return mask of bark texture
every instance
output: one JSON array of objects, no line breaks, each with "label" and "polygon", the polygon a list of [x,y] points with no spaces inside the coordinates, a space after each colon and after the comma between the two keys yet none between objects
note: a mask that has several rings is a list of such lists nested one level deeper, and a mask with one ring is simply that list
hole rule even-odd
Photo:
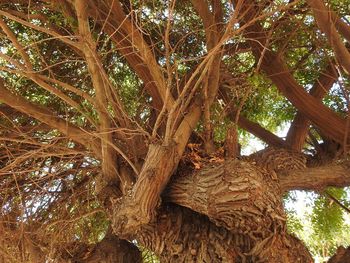
[{"label": "bark texture", "polygon": [[156,219],[150,224],[143,227],[140,232],[136,235],[136,239],[141,242],[141,244],[155,252],[160,258],[161,262],[240,262],[239,249],[235,245],[240,243],[244,244],[245,240],[237,238],[226,229],[218,227],[209,221],[205,216],[194,213],[192,211],[173,205],[166,205],[159,213]]},{"label": "bark texture", "polygon": [[[243,255],[248,262],[311,262],[311,257],[301,242],[286,233],[285,218],[282,206],[282,199],[276,174],[254,164],[237,160],[228,160],[221,165],[209,165],[197,172],[188,176],[176,178],[174,183],[166,191],[167,198],[171,201],[208,216],[215,224],[231,231],[234,236],[244,242],[235,244],[239,249],[239,255]],[[294,254],[293,249],[299,251]]]},{"label": "bark texture", "polygon": [[168,146],[154,144],[149,146],[149,151],[141,172],[136,183],[128,195],[118,200],[113,208],[112,223],[115,232],[122,236],[127,235],[135,231],[140,225],[148,223],[154,215],[155,211],[155,205],[160,205],[160,194],[165,187],[179,159],[176,152],[174,145],[166,145]]},{"label": "bark texture", "polygon": [[[62,262],[141,262],[141,256],[136,246],[126,240],[134,240],[159,255],[162,262],[311,262],[312,258],[301,241],[287,233],[282,198],[284,192],[293,189],[318,189],[330,186],[350,185],[348,162],[336,162],[322,167],[306,168],[306,156],[284,149],[289,147],[301,152],[311,121],[326,135],[345,146],[349,141],[347,121],[320,101],[338,77],[333,70],[320,77],[310,93],[296,80],[288,65],[296,63],[298,69],[309,71],[309,65],[303,66],[310,53],[296,61],[299,55],[283,58],[289,48],[288,39],[300,37],[284,29],[279,33],[279,26],[287,17],[305,23],[294,15],[303,15],[305,6],[300,7],[298,1],[270,1],[240,0],[227,2],[218,0],[160,1],[151,9],[146,1],[94,0],[1,1],[0,22],[2,47],[0,55],[5,85],[0,81],[0,101],[8,106],[0,105],[0,113],[4,115],[5,129],[0,124],[0,132],[6,142],[0,152],[0,172],[7,167],[5,180],[0,182],[2,207],[9,213],[16,212],[11,221],[29,224],[28,230],[19,224],[0,232],[0,253],[11,251],[23,262],[48,262],[52,259]],[[264,71],[281,92],[299,111],[286,141],[240,114],[251,95],[266,96],[258,90],[260,70]],[[349,27],[320,0],[307,0],[317,22],[304,33],[311,36],[310,40],[318,40],[317,28],[325,34],[340,66],[345,72],[350,73],[350,56],[341,35],[349,41]],[[87,245],[81,240],[91,240],[88,232],[77,242],[78,231],[62,241],[53,241],[34,233],[36,229],[52,222],[81,223],[85,231],[85,217],[95,219],[91,225],[101,234],[98,223],[107,223],[107,218],[79,210],[85,203],[108,214],[114,235],[109,233],[99,244]],[[226,158],[239,156],[237,124],[279,150],[268,148],[245,159],[224,159],[216,150],[213,130],[226,122],[216,112],[228,115],[232,125],[228,130],[225,144]],[[198,165],[199,171],[182,174],[178,165],[194,131],[203,129],[205,160]],[[242,45],[255,55],[255,63],[246,55],[234,58]],[[307,46],[304,52],[330,53],[317,41],[309,51]],[[46,127],[33,135],[24,131],[35,122]],[[339,250],[335,262],[344,261],[348,250]],[[12,127],[22,134],[11,138],[5,128]],[[229,75],[226,84],[227,92],[220,81],[222,73]],[[11,248],[3,242],[10,238],[15,229],[19,234],[11,240]],[[46,151],[33,152],[37,148],[25,146],[25,140]],[[46,147],[56,145],[59,154],[53,155]],[[21,152],[32,154],[26,165]],[[333,161],[338,148],[337,143],[330,157]],[[119,62],[124,65],[124,58],[130,68],[119,67]],[[69,156],[68,151],[77,151],[76,157]],[[140,94],[140,100],[134,100],[135,93]],[[97,192],[100,203],[95,198],[93,191]],[[83,185],[80,180],[93,181]],[[210,163],[210,159],[220,159],[215,163]],[[227,54],[226,46],[233,47]],[[44,7],[46,12],[36,14]],[[41,208],[35,206],[42,201]]]},{"label": "bark texture", "polygon": [[330,186],[339,187],[344,187],[350,183],[350,164],[346,161],[338,161],[323,166],[317,167],[307,168],[309,169],[291,171],[286,175],[280,177],[281,187],[283,191],[296,190],[321,190],[325,188]]},{"label": "bark texture", "polygon": [[280,195],[277,179],[277,177],[272,177],[266,170],[261,169],[250,163],[237,160],[229,160],[219,166],[209,165],[203,168],[197,173],[184,177],[176,178],[176,183],[172,184],[167,193],[171,198],[170,200],[180,205],[188,207],[196,211],[206,215],[216,224],[224,226],[233,232],[238,231],[238,233],[250,232],[254,232],[260,229],[258,235],[266,236],[263,232],[270,229],[274,222],[278,225],[280,220],[284,221],[284,214],[281,206]]},{"label": "bark texture", "polygon": [[350,262],[350,247],[346,248],[345,248],[342,246],[338,248],[336,254],[332,257],[329,259],[328,263],[341,263]]},{"label": "bark texture", "polygon": [[312,262],[311,256],[299,240],[289,235],[277,236],[272,237],[273,249],[258,256],[251,253],[252,247],[251,238],[248,233],[244,234],[236,234],[229,231],[225,228],[217,226],[210,221],[205,216],[194,213],[187,209],[171,205],[167,205],[159,213],[157,219],[150,224],[143,227],[142,229],[135,237],[143,245],[149,248],[157,254],[162,262],[185,262],[212,263],[227,262],[244,263],[266,262],[273,263],[290,263],[294,262],[307,263]]}]

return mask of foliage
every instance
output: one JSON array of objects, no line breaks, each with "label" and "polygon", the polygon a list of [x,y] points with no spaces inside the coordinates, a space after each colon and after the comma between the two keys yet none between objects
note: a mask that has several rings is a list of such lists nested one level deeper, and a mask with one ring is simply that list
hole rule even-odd
[{"label": "foliage", "polygon": [[[213,142],[213,150],[199,149],[209,159],[219,152],[221,160],[228,128],[240,126],[239,115],[272,135],[293,121],[298,112],[307,111],[287,95],[293,87],[287,86],[284,92],[273,77],[287,73],[295,82],[300,94],[310,91],[319,81],[323,73],[331,64],[336,70],[332,90],[322,99],[334,118],[347,116],[349,97],[349,74],[336,55],[333,45],[317,24],[312,10],[305,1],[253,1],[258,14],[245,22],[236,1],[212,1],[204,10],[195,5],[195,1],[86,1],[86,10],[79,10],[78,1],[0,1],[0,221],[0,243],[11,240],[0,252],[12,259],[26,261],[25,254],[20,248],[27,239],[43,248],[43,252],[58,260],[72,246],[77,249],[81,243],[92,245],[98,244],[110,229],[113,206],[136,191],[129,190],[134,186],[144,168],[151,145],[176,145],[175,152],[181,155],[187,150],[186,145],[194,144],[204,148],[207,142]],[[314,199],[307,227],[297,215],[297,210],[289,209],[289,230],[302,237],[314,255],[331,255],[339,244],[349,242],[348,227],[344,220],[344,213],[336,203],[320,192]],[[322,153],[322,145],[335,134],[325,133],[321,122],[314,121],[304,149],[311,149],[314,156]],[[328,5],[349,26],[349,0],[331,0]],[[271,52],[274,56],[271,64],[280,59],[288,70],[270,75],[266,60]],[[252,144],[251,130],[240,128],[238,141],[245,147]],[[158,262],[153,253],[146,248],[140,248],[145,262]],[[346,191],[342,189],[327,189],[338,200],[346,199]],[[163,190],[181,160],[180,155],[159,189]],[[199,10],[213,14],[210,21]],[[265,145],[269,144],[264,136],[260,136]],[[257,26],[261,32],[256,32],[253,26]],[[151,172],[163,171],[157,168]],[[306,237],[306,231],[313,231]],[[248,1],[237,1],[242,4]]]},{"label": "foliage", "polygon": [[[350,227],[349,214],[325,194],[319,194],[305,193],[296,191],[288,195],[285,200],[287,208],[288,222],[288,230],[295,234],[305,242],[313,256],[321,262],[326,261],[335,251],[340,245],[347,247],[350,243]],[[329,188],[325,191],[338,200],[343,204],[347,206],[349,202],[348,196],[350,191],[342,188]],[[297,207],[299,203],[307,201],[308,204],[305,208]]]}]

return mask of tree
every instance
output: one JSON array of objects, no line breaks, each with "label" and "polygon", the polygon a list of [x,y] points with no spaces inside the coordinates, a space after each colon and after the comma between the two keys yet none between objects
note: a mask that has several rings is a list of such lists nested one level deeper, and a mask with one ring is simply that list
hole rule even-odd
[{"label": "tree", "polygon": [[[300,189],[321,191],[330,186],[342,187],[350,185],[347,149],[349,141],[348,130],[349,43],[350,39],[349,8],[345,0],[326,3],[321,0],[294,1],[238,0],[232,1],[206,0],[178,1],[60,0],[4,1],[0,2],[1,43],[0,48],[0,118],[1,150],[0,161],[1,239],[0,254],[3,262],[21,261],[47,262],[141,262],[140,246],[153,252],[164,262],[311,262],[312,258],[304,244],[286,230],[286,218],[282,203],[283,195],[290,190]],[[247,157],[240,156],[238,144],[247,131],[262,139],[268,147]],[[271,132],[286,121],[292,123],[285,140]]]}]

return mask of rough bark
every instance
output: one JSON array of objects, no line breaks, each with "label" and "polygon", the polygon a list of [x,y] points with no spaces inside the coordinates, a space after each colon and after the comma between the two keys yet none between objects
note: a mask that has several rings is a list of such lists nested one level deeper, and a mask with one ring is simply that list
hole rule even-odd
[{"label": "rough bark", "polygon": [[165,205],[156,218],[151,224],[144,226],[141,230],[135,237],[141,244],[155,252],[160,258],[161,262],[239,262],[239,251],[235,243],[244,245],[244,240],[239,238],[235,239],[234,235],[227,230],[223,228],[218,227],[209,221],[205,216],[196,214],[186,209],[172,205]]},{"label": "rough bark", "polygon": [[[176,184],[172,184],[168,190],[167,195],[171,197],[171,201],[206,215],[215,223],[223,226],[232,231],[249,232],[247,231],[255,232],[260,236],[266,236],[265,231],[269,231],[273,224],[283,224],[278,222],[284,219],[284,214],[281,206],[280,195],[277,179],[277,177],[272,177],[265,169],[260,169],[251,163],[237,160],[230,159],[218,166],[210,165],[201,169],[198,173],[183,177],[176,177]],[[274,211],[270,216],[268,207]]]},{"label": "rough bark", "polygon": [[[248,255],[253,262],[260,260],[264,262],[280,262],[282,256],[288,262],[311,262],[311,258],[304,246],[298,242],[290,241],[293,239],[286,233],[285,218],[282,206],[282,196],[279,190],[279,183],[276,174],[270,172],[251,163],[237,160],[228,160],[223,164],[214,166],[210,164],[199,172],[183,177],[177,177],[166,191],[167,200],[186,207],[205,215],[217,225],[229,230],[235,235],[243,239],[246,245],[240,248],[241,253]],[[298,253],[293,254],[291,247],[299,244]]]},{"label": "rough bark", "polygon": [[350,247],[346,248],[346,249],[342,246],[338,248],[335,255],[329,259],[328,263],[341,263],[350,262]]},{"label": "rough bark", "polygon": [[239,156],[240,154],[240,152],[238,140],[238,134],[236,125],[233,125],[227,129],[225,141],[224,145],[225,157],[228,158],[235,158]]},{"label": "rough bark", "polygon": [[258,166],[264,168],[271,173],[276,173],[279,175],[285,174],[291,171],[300,170],[306,168],[307,159],[305,155],[301,153],[289,149],[269,147],[254,153],[244,158],[248,160],[253,162]]},{"label": "rough bark", "polygon": [[143,227],[141,231],[134,237],[144,246],[149,248],[157,254],[162,262],[196,262],[200,263],[204,262],[211,263],[227,262],[246,263],[260,262],[279,263],[289,263],[296,262],[305,263],[312,262],[311,257],[300,240],[288,235],[274,235],[270,240],[273,244],[273,249],[264,255],[258,256],[252,251],[252,240],[248,233],[243,233],[239,234],[230,232],[225,228],[217,226],[209,221],[207,217],[197,214],[192,211],[177,206],[167,205],[159,212],[157,219],[150,224]]},{"label": "rough bark", "polygon": [[[165,192],[165,200],[187,207],[209,217],[210,221],[215,223],[216,227],[206,219],[198,219],[191,211],[186,212],[165,204],[156,217],[152,218],[152,223],[142,227],[136,235],[128,238],[134,238],[141,242],[144,246],[156,252],[164,262],[244,262],[243,258],[249,262],[306,262],[312,262],[311,257],[302,243],[286,233],[285,218],[281,202],[283,191],[298,188],[297,184],[315,189],[321,183],[326,185],[339,180],[339,184],[349,183],[348,171],[345,165],[334,167],[323,167],[323,176],[318,177],[321,169],[310,168],[302,171],[290,171],[288,175],[284,173],[278,176],[274,171],[280,169],[279,164],[274,164],[265,168],[251,163],[238,160],[228,160],[224,164],[216,165],[210,164],[196,173],[182,177],[178,175],[174,177],[173,181]],[[224,231],[225,235],[220,242],[221,247],[224,239],[236,240],[234,244],[230,243],[231,250],[218,250],[216,241],[210,238],[215,237],[214,233]],[[118,222],[113,221],[114,230],[119,234]],[[335,171],[335,175],[331,179],[328,175],[330,170]],[[292,182],[287,180],[294,176]],[[226,234],[228,230],[231,234]]]},{"label": "rough bark", "polygon": [[175,145],[160,145],[154,144],[149,146],[149,151],[137,181],[128,195],[118,200],[113,209],[112,223],[114,230],[118,235],[123,236],[136,231],[140,226],[140,225],[148,223],[154,216],[156,206],[160,204],[160,196],[179,160],[176,150]]},{"label": "rough bark", "polygon": [[280,175],[280,183],[282,191],[297,190],[321,190],[325,188],[330,186],[339,187],[344,187],[350,184],[350,166],[348,161],[339,161],[326,165],[318,167],[309,168],[302,170],[297,170],[291,171],[286,175]]}]

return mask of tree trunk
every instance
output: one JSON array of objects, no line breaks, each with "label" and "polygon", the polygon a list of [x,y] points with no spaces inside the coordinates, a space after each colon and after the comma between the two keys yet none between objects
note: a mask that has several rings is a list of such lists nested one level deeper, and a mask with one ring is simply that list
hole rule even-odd
[{"label": "tree trunk", "polygon": [[237,233],[229,232],[225,227],[220,227],[211,222],[207,217],[196,213],[188,209],[169,204],[161,209],[155,221],[143,227],[134,238],[142,245],[155,252],[159,257],[161,262],[196,262],[200,263],[233,262],[239,263],[244,262],[294,263],[295,262],[305,263],[312,262],[311,256],[301,241],[285,233],[283,235],[273,234],[266,243],[270,242],[273,244],[269,250],[263,251],[258,256],[254,251],[254,241],[252,237],[253,232]]},{"label": "tree trunk", "polygon": [[[302,242],[286,232],[286,221],[282,205],[282,195],[276,173],[268,171],[252,163],[235,160],[227,160],[224,164],[216,165],[211,164],[203,168],[199,172],[184,176],[173,176],[173,181],[163,194],[165,202],[152,222],[144,226],[136,233],[127,237],[130,240],[135,240],[157,254],[163,262],[280,262],[312,262],[312,258]],[[119,221],[114,221],[112,216],[113,227],[116,233],[120,233]],[[171,204],[175,203],[190,208],[190,210]]]},{"label": "tree trunk", "polygon": [[209,221],[207,217],[203,216],[181,207],[169,204],[162,207],[158,214],[157,218],[151,223],[143,227],[134,237],[140,243],[154,252],[159,256],[161,262],[239,262],[239,249],[236,244],[248,246],[250,244],[244,244],[245,240],[234,235],[224,228],[218,227]]},{"label": "tree trunk", "polygon": [[[229,230],[234,236],[244,240],[245,246],[238,245],[238,251],[254,262],[258,260],[269,262],[281,262],[281,258],[285,258],[285,262],[312,262],[311,257],[302,243],[286,233],[285,216],[282,205],[282,195],[276,173],[257,166],[253,163],[236,160],[227,160],[222,164],[214,166],[209,165],[198,172],[184,177],[177,178],[165,193],[171,201],[206,215],[217,225]],[[295,249],[299,252],[294,254]]]},{"label": "tree trunk", "polygon": [[346,248],[346,249],[342,246],[338,248],[335,255],[329,259],[328,263],[341,263],[350,262],[350,247]]}]

